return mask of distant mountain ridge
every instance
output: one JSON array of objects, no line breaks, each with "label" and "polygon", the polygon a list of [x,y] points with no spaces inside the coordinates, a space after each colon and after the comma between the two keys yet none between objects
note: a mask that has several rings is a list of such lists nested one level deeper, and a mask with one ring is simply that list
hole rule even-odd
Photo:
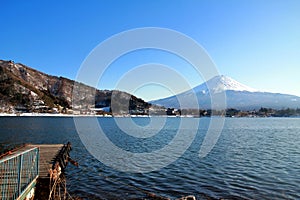
[{"label": "distant mountain ridge", "polygon": [[155,100],[150,102],[151,103],[167,107],[180,108],[195,108],[189,104],[189,98],[193,93],[196,95],[200,109],[211,109],[211,97],[218,98],[221,96],[221,92],[224,92],[226,96],[226,100],[227,108],[234,108],[243,110],[247,110],[258,109],[264,107],[276,109],[289,108],[300,108],[300,97],[293,95],[266,92],[262,92],[252,88],[240,83],[229,77],[222,75],[220,76],[216,76],[206,82],[199,85],[190,90],[177,95],[182,101],[180,106],[176,96],[173,96],[162,99]]},{"label": "distant mountain ridge", "polygon": [[[32,112],[50,112],[53,110],[59,112],[64,112],[72,109],[72,101],[73,93],[80,98],[81,103],[89,102],[83,106],[86,108],[85,112],[88,112],[88,108],[94,108],[109,107],[111,104],[111,98],[113,94],[118,97],[114,102],[116,109],[120,109],[124,107],[124,102],[128,104],[130,110],[140,110],[140,112],[148,108],[149,104],[141,99],[125,92],[112,90],[100,90],[74,81],[63,77],[59,77],[46,74],[19,63],[15,63],[12,61],[8,61],[0,60],[0,112],[15,112],[15,110],[21,110]],[[128,112],[128,107],[126,108]]]},{"label": "distant mountain ridge", "polygon": [[[246,110],[258,109],[262,107],[277,109],[288,108],[300,108],[300,97],[292,95],[276,93],[262,92],[242,84],[227,76],[217,76],[202,84],[190,90],[177,95],[181,97],[182,101],[181,107],[175,95],[167,98],[152,101],[148,103],[143,100],[125,92],[112,90],[100,90],[74,81],[66,78],[49,75],[31,68],[22,64],[11,61],[0,60],[0,112],[12,113],[16,111],[37,112],[53,112],[66,113],[73,109],[72,95],[79,97],[78,100],[81,113],[89,112],[91,108],[99,109],[106,108],[106,111],[110,109],[113,95],[117,97],[113,102],[114,112],[124,114],[128,113],[128,108],[131,113],[146,114],[153,103],[167,108],[194,108],[190,102],[190,98],[194,93],[197,98],[200,109],[211,109],[211,97],[218,98],[223,91],[226,95],[227,108],[232,108]],[[161,107],[155,107],[160,111]]]}]

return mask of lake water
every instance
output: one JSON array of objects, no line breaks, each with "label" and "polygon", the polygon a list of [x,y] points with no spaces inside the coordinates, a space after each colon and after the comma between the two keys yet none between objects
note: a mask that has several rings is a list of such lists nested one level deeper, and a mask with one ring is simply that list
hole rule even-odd
[{"label": "lake water", "polygon": [[[73,148],[71,154],[72,158],[79,162],[79,168],[69,165],[66,171],[68,190],[71,194],[87,199],[151,199],[144,193],[147,191],[163,197],[168,197],[174,199],[189,195],[194,195],[199,199],[221,199],[300,199],[300,118],[226,118],[225,126],[218,141],[210,153],[204,158],[199,157],[200,147],[206,133],[210,118],[201,118],[199,127],[190,147],[184,153],[181,157],[174,162],[162,168],[155,171],[144,173],[121,172],[105,165],[89,154],[79,137],[74,124],[73,118],[63,117],[0,117],[0,151],[14,144],[29,143],[64,143],[71,141]],[[113,118],[97,118],[111,142],[125,150],[136,153],[149,152],[165,147],[176,134],[181,118],[167,118],[164,128],[154,136],[147,138],[137,138],[128,135],[118,128]],[[135,123],[141,126],[149,124],[149,118],[134,118]],[[86,125],[84,132],[88,135],[95,135],[98,131]],[[76,118],[84,121],[88,124],[91,118]],[[186,132],[195,130],[184,128]],[[186,120],[196,120],[192,117]],[[94,149],[98,146],[92,143]],[[133,127],[132,132],[136,131]]]}]

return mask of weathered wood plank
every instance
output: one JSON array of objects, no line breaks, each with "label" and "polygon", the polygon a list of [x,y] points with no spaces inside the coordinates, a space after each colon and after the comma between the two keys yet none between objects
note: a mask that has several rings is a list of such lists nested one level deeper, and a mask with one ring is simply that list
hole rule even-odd
[{"label": "weathered wood plank", "polygon": [[48,170],[52,168],[53,162],[53,161],[63,146],[63,144],[30,144],[29,147],[39,147],[40,152],[39,153],[39,178],[44,178],[48,177]]}]

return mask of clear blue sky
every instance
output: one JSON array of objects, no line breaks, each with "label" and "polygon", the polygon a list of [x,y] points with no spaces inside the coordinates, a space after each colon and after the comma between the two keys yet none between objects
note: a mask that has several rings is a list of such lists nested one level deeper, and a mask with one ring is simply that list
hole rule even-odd
[{"label": "clear blue sky", "polygon": [[[160,27],[173,29],[183,33],[194,39],[203,46],[214,61],[220,73],[227,75],[248,86],[265,91],[294,94],[300,96],[300,0],[268,0],[204,1],[162,1],[107,1],[21,1],[6,1],[2,0],[1,4],[0,20],[2,29],[0,35],[0,59],[13,60],[50,74],[74,79],[81,64],[88,54],[101,42],[113,35],[129,29],[145,27]],[[192,71],[181,61],[166,54],[149,51],[144,53],[144,57],[134,57],[134,53],[118,60],[108,71],[99,85],[100,89],[113,89],[117,80],[125,73],[137,65],[151,62],[155,62],[172,65],[178,71],[186,76],[193,87],[204,81],[192,75]],[[151,92],[151,87],[139,90],[136,94],[146,100],[153,99],[167,94]]]}]

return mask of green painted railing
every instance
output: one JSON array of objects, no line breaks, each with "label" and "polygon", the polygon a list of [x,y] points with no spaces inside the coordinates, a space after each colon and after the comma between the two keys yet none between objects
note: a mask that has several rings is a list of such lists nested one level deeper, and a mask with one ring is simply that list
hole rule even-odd
[{"label": "green painted railing", "polygon": [[0,200],[7,200],[24,199],[26,195],[35,184],[36,180],[38,176],[39,156],[39,149],[37,147],[26,150],[14,152],[14,154],[6,157],[0,160]]}]

